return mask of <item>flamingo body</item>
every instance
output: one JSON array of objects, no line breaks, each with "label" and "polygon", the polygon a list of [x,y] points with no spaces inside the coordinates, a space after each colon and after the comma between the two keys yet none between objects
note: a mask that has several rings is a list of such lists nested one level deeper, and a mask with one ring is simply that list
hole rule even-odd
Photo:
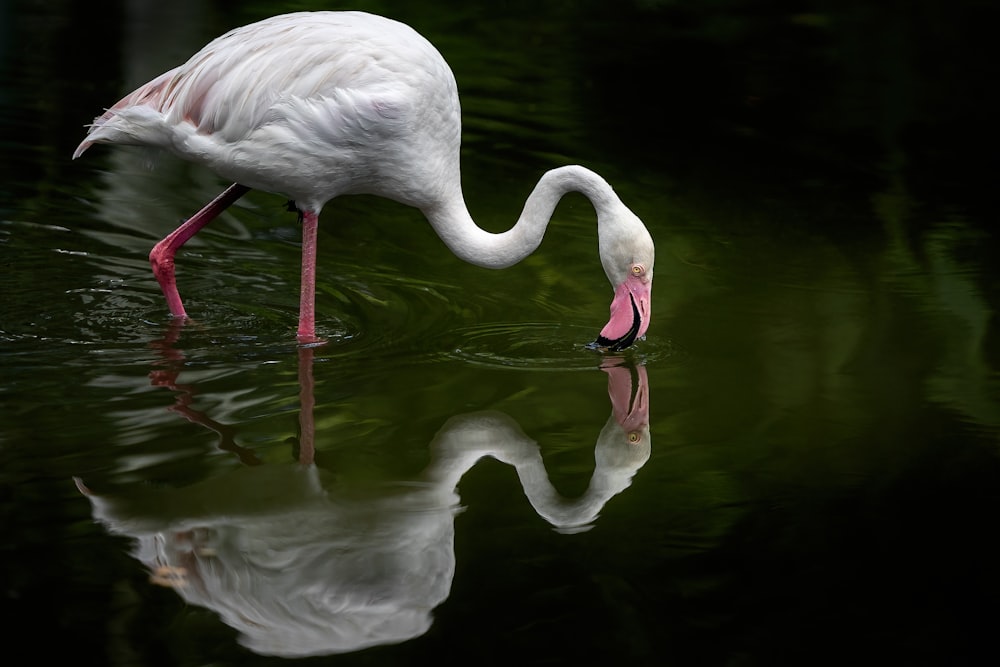
[{"label": "flamingo body", "polygon": [[236,183],[154,247],[149,259],[174,317],[186,316],[174,279],[174,255],[180,246],[250,188],[282,194],[293,201],[303,217],[302,287],[298,336],[303,341],[316,340],[314,311],[316,228],[320,211],[329,200],[342,194],[374,194],[419,208],[451,250],[462,259],[488,268],[503,268],[519,261],[537,249],[556,204],[565,192],[580,191],[590,199],[597,211],[600,259],[615,290],[610,319],[595,344],[615,351],[628,346],[648,328],[654,245],[645,227],[598,174],[579,166],[566,166],[546,173],[532,192],[516,225],[506,232],[494,235],[479,228],[469,214],[462,195],[460,169],[461,117],[456,81],[446,61],[428,41],[403,23],[360,12],[302,12],[278,16],[232,30],[217,38],[184,63],[133,91],[95,120],[74,158],[98,142],[158,147],[205,166]]}]

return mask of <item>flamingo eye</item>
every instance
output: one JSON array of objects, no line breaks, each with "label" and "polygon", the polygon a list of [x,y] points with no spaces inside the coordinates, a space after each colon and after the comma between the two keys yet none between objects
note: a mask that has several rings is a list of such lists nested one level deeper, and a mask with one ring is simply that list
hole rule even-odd
[{"label": "flamingo eye", "polygon": [[641,438],[640,433],[636,432],[630,432],[628,435],[628,441],[632,444],[636,444],[640,442]]},{"label": "flamingo eye", "polygon": [[642,275],[645,271],[644,267],[640,264],[633,264],[631,267],[631,274],[637,277]]}]

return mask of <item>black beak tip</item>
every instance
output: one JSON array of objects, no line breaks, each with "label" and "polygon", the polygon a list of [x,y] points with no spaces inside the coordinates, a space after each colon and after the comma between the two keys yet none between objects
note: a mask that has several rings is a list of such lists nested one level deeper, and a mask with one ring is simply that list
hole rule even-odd
[{"label": "black beak tip", "polygon": [[585,347],[588,349],[603,352],[616,352],[624,350],[634,342],[634,336],[626,335],[625,337],[613,340],[599,335],[596,340],[590,343]]}]

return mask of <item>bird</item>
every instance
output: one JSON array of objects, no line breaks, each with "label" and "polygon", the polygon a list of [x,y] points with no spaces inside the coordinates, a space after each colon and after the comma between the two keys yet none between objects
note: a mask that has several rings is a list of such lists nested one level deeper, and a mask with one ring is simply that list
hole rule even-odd
[{"label": "bird", "polygon": [[72,155],[75,160],[94,144],[136,145],[163,149],[213,171],[234,183],[154,246],[148,258],[173,318],[188,318],[175,279],[175,256],[180,246],[251,189],[281,194],[297,208],[303,228],[298,342],[323,343],[316,335],[315,291],[318,219],[323,206],[336,197],[351,194],[373,194],[419,209],[446,246],[459,258],[480,267],[502,269],[517,263],[537,250],[558,202],[568,192],[583,193],[596,211],[600,260],[614,291],[608,321],[590,347],[604,351],[620,351],[645,336],[649,325],[655,244],[643,222],[622,201],[604,177],[581,165],[566,165],[545,171],[531,192],[516,223],[504,233],[483,231],[474,221],[464,200],[460,172],[461,110],[456,77],[440,52],[413,28],[395,20],[363,12],[321,11],[283,14],[238,27],[214,39],[184,63],[143,84],[97,117]]}]

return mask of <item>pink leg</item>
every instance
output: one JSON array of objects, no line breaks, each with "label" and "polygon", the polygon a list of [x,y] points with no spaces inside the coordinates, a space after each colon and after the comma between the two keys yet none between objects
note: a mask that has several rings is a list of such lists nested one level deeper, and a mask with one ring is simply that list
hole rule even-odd
[{"label": "pink leg", "polygon": [[177,250],[200,230],[249,190],[246,186],[234,183],[170,234],[154,246],[149,256],[153,272],[166,298],[172,316],[180,318],[187,316],[176,286],[174,260]]},{"label": "pink leg", "polygon": [[313,211],[303,211],[302,220],[302,250],[300,312],[297,336],[300,343],[320,342],[315,338],[315,290],[318,214]]}]

